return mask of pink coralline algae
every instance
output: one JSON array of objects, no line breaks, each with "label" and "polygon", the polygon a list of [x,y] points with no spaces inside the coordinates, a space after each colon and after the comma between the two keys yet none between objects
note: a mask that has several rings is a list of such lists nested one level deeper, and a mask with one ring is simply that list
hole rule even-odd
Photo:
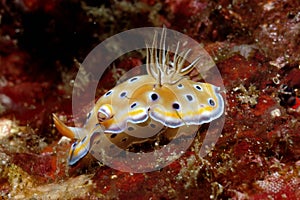
[{"label": "pink coralline algae", "polygon": [[253,195],[251,199],[263,199],[267,198],[282,199],[297,199],[297,193],[298,189],[296,189],[300,187],[300,179],[291,174],[292,172],[288,172],[283,175],[281,175],[277,172],[275,172],[271,174],[267,176],[266,176],[264,180],[259,180],[255,182],[258,188],[262,190],[262,192],[257,194]]}]

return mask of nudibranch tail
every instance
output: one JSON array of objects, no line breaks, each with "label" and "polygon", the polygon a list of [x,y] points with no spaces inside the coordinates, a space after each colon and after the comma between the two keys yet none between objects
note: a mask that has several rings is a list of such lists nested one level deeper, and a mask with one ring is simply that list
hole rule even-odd
[{"label": "nudibranch tail", "polygon": [[67,126],[53,113],[52,116],[53,114],[53,119],[55,126],[60,133],[65,136],[71,139],[74,139],[75,137],[75,133]]},{"label": "nudibranch tail", "polygon": [[67,137],[71,139],[79,139],[84,137],[87,133],[85,129],[76,127],[72,127],[66,126],[55,114],[51,114],[53,115],[53,120],[55,125],[57,129],[62,135]]}]

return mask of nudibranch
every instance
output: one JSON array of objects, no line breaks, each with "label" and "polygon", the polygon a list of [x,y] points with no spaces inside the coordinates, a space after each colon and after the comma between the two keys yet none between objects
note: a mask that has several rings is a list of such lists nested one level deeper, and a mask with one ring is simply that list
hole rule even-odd
[{"label": "nudibranch", "polygon": [[[188,50],[181,55],[178,51],[179,47],[179,41],[174,55],[165,48],[166,32],[164,28],[159,43],[159,49],[154,47],[157,45],[157,34],[154,35],[153,43],[151,47],[147,46],[146,64],[147,74],[133,77],[118,85],[111,89],[98,99],[93,109],[88,113],[85,125],[81,128],[77,127],[69,127],[59,120],[57,116],[53,115],[54,122],[59,132],[66,136],[78,140],[71,147],[68,160],[70,165],[73,165],[88,153],[92,145],[92,140],[95,134],[107,134],[112,142],[125,148],[132,143],[147,141],[147,137],[152,138],[147,135],[147,131],[142,130],[138,125],[151,122],[150,126],[154,129],[157,127],[166,127],[169,129],[174,129],[184,126],[198,126],[204,123],[208,123],[220,117],[224,111],[224,101],[219,87],[208,83],[196,82],[189,79],[186,75],[190,73],[201,60],[198,58],[186,66],[186,59],[191,50]],[[127,141],[123,140],[125,134]]]}]

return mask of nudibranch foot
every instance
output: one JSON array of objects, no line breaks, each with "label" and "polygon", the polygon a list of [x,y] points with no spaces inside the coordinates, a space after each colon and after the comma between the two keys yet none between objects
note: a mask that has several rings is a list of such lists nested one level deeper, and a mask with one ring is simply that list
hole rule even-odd
[{"label": "nudibranch foot", "polygon": [[63,135],[71,139],[78,139],[71,146],[70,151],[69,149],[68,161],[69,165],[73,165],[76,163],[88,153],[90,148],[91,136],[92,138],[93,134],[88,134],[85,128],[73,127],[66,126],[54,113],[53,115],[53,120],[56,127],[59,132]]}]

